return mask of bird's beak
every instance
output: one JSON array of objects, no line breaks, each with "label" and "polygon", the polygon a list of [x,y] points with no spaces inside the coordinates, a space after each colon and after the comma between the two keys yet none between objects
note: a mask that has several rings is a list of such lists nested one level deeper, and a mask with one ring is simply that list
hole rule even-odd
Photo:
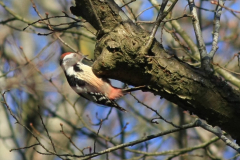
[{"label": "bird's beak", "polygon": [[78,61],[82,61],[86,56],[87,58],[87,55],[84,55],[81,53],[76,54],[79,55],[77,57]]}]

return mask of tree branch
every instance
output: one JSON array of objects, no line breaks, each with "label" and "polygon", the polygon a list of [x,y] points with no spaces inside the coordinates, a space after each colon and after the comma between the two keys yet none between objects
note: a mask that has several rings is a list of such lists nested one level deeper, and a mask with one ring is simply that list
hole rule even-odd
[{"label": "tree branch", "polygon": [[[141,52],[144,47],[144,44],[148,41],[149,33],[137,26],[133,23],[121,18],[117,13],[123,14],[120,7],[114,6],[114,12],[108,4],[97,0],[91,0],[102,23],[103,27],[109,33],[105,34],[99,35],[95,50],[95,56],[97,59],[93,65],[93,72],[98,76],[111,78],[119,80],[135,86],[147,85],[151,88],[147,90],[168,100],[208,121],[213,126],[217,125],[230,134],[235,139],[240,140],[240,126],[235,126],[240,120],[240,92],[232,89],[226,82],[215,76],[210,76],[199,69],[194,68],[174,57],[169,55],[157,41],[154,41],[152,46],[148,53]],[[82,15],[89,22],[95,27],[94,15],[90,13],[86,14],[83,10],[90,9],[86,11],[91,13],[91,9],[88,8],[89,4],[88,0],[76,0],[76,7],[71,7],[78,16]]]},{"label": "tree branch", "polygon": [[213,71],[211,64],[211,60],[208,56],[205,44],[203,39],[202,34],[198,17],[197,12],[195,5],[194,0],[188,0],[190,11],[193,16],[192,21],[196,37],[198,43],[198,47],[200,55],[201,61],[201,68],[207,72],[208,73],[212,73]]},{"label": "tree branch", "polygon": [[89,156],[84,157],[83,160],[86,160],[103,154],[111,152],[118,149],[126,147],[135,145],[152,139],[165,135],[171,133],[178,132],[178,131],[186,129],[191,128],[198,126],[198,119],[195,120],[195,121],[189,124],[187,124],[180,127],[182,128],[177,128],[169,130],[164,131],[154,135],[150,135],[141,139],[127,143],[124,143],[107,149],[96,153]]}]

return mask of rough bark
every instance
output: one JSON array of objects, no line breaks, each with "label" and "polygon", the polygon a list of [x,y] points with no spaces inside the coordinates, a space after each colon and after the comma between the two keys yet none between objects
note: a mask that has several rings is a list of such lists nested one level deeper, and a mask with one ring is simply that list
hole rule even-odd
[{"label": "rough bark", "polygon": [[98,30],[97,42],[95,50],[95,55],[97,58],[93,65],[93,70],[96,75],[100,77],[106,77],[119,80],[135,86],[142,85],[148,85],[151,87],[148,91],[160,96],[195,114],[204,119],[211,125],[220,127],[231,135],[235,139],[240,140],[240,125],[237,124],[240,122],[240,92],[231,88],[226,82],[215,76],[209,76],[199,69],[194,68],[175,57],[168,54],[159,42],[155,41],[150,49],[147,53],[143,52],[146,43],[149,37],[149,33],[139,27],[131,22],[114,2],[110,0],[106,2],[99,0],[76,0],[76,6],[71,8],[72,13],[78,16],[81,16],[89,22],[94,28]]}]

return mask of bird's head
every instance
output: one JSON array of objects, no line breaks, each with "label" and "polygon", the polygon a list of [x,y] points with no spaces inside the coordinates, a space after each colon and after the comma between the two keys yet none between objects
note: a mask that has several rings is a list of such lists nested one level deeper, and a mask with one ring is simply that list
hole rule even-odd
[{"label": "bird's head", "polygon": [[67,53],[62,54],[60,58],[60,65],[66,68],[67,67],[73,66],[74,65],[79,62],[81,62],[84,57],[84,56],[79,54],[70,52],[65,52]]}]

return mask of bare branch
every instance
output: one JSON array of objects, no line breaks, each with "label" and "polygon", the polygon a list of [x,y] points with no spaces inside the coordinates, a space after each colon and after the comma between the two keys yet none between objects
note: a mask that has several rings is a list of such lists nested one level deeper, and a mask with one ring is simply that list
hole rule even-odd
[{"label": "bare branch", "polygon": [[154,118],[150,121],[153,123],[159,124],[158,123],[158,122],[153,120],[157,119],[161,119],[167,123],[173,126],[174,127],[179,128],[181,127],[177,125],[172,122],[169,121],[163,118],[157,111],[157,110],[154,109],[145,104],[139,100],[131,93],[131,95],[134,99],[138,101],[138,103],[139,103],[146,107],[154,112],[156,113],[154,114],[156,114],[160,117],[156,118]]},{"label": "bare branch", "polygon": [[214,27],[212,35],[213,33],[213,37],[212,48],[209,54],[209,56],[212,62],[213,57],[216,52],[218,48],[217,43],[218,45],[218,41],[220,26],[220,19],[222,11],[222,7],[220,7],[224,5],[224,2],[221,0],[219,0],[219,4],[221,5],[217,5],[215,10],[216,10],[215,14],[214,15]]},{"label": "bare branch", "polygon": [[168,0],[163,0],[160,10],[157,17],[156,22],[152,30],[148,41],[146,45],[145,44],[144,52],[148,52],[148,51],[152,45],[153,41],[155,37],[155,35],[159,26],[162,21],[167,15],[170,11],[171,12],[178,0],[173,1],[173,2],[166,12],[164,12],[164,10],[168,2]]},{"label": "bare branch", "polygon": [[196,8],[195,5],[194,0],[188,0],[190,11],[193,16],[192,21],[195,33],[196,39],[197,39],[198,47],[201,59],[201,67],[204,71],[205,69],[207,73],[212,73],[213,71],[210,62],[210,58],[208,56],[205,44],[202,36],[202,32],[201,30],[199,21]]},{"label": "bare branch", "polygon": [[138,140],[133,141],[128,143],[121,144],[107,149],[100,152],[98,152],[88,156],[87,154],[86,157],[83,158],[83,160],[87,160],[87,159],[91,158],[107,153],[111,152],[118,149],[126,147],[135,145],[152,139],[165,135],[171,133],[177,132],[181,130],[195,127],[198,125],[198,120],[196,120],[192,123],[181,126],[181,128],[177,128],[165,131],[162,132],[154,135],[150,135]]},{"label": "bare branch", "polygon": [[[99,129],[98,129],[96,138],[97,139],[99,133],[102,126],[103,120],[101,118],[100,122]],[[94,142],[94,148],[93,153],[96,153],[96,140]]]},{"label": "bare branch", "polygon": [[205,123],[202,121],[197,121],[199,122],[198,125],[202,128],[214,134],[220,138],[222,140],[229,146],[234,149],[239,153],[240,153],[240,146],[227,138],[221,130],[221,129],[217,127],[215,128],[214,128],[206,123]]},{"label": "bare branch", "polygon": [[49,139],[51,142],[54,152],[57,153],[55,147],[54,143],[48,131],[48,130],[45,125],[43,121],[42,117],[40,113],[40,109],[38,105],[38,109],[39,113],[38,111],[40,119],[45,130]]}]

